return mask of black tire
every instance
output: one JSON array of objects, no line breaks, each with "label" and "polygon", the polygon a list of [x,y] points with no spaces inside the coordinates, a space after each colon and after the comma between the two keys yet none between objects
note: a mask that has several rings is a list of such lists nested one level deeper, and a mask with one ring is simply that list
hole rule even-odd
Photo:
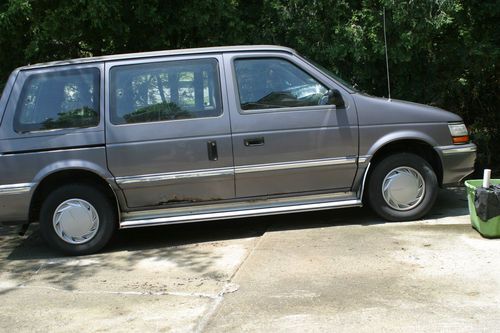
[{"label": "black tire", "polygon": [[[379,216],[389,221],[406,221],[419,219],[428,213],[436,201],[438,190],[438,183],[436,175],[433,169],[426,160],[417,155],[410,153],[398,153],[387,157],[375,165],[369,177],[367,189],[368,200],[371,207]],[[425,189],[423,197],[415,207],[407,210],[399,210],[392,207],[388,203],[384,198],[382,191],[382,186],[385,178],[390,172],[399,167],[408,167],[418,171],[422,177],[425,185]]]},{"label": "black tire", "polygon": [[[51,192],[43,203],[40,212],[40,228],[42,236],[52,248],[70,255],[82,255],[94,253],[102,249],[108,243],[116,229],[117,221],[116,207],[107,195],[99,187],[82,184],[68,184],[60,187]],[[96,211],[99,218],[99,225],[94,236],[82,244],[73,244],[66,241],[59,237],[53,224],[53,217],[56,210],[63,202],[71,199],[79,199],[84,200],[91,204]]]}]

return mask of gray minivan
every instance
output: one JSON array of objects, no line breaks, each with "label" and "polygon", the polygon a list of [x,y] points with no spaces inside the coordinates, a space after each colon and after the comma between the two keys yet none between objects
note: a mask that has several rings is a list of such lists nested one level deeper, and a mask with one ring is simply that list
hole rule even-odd
[{"label": "gray minivan", "polygon": [[419,104],[373,97],[358,92],[321,67],[315,65],[289,48],[273,46],[234,46],[129,54],[80,59],[27,66],[15,70],[9,77],[0,100],[0,221],[23,224],[38,221],[43,236],[51,246],[70,254],[85,254],[99,251],[117,229],[358,206],[367,201],[382,218],[391,221],[415,220],[426,214],[435,202],[438,187],[456,183],[473,171],[476,149],[461,118],[449,112]]}]

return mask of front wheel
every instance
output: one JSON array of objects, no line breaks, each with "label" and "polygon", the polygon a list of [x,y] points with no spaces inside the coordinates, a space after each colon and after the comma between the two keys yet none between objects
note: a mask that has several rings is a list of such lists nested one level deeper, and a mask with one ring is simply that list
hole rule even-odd
[{"label": "front wheel", "polygon": [[48,242],[51,247],[71,255],[80,255],[93,253],[98,251],[108,243],[116,228],[116,209],[109,198],[99,188],[83,184],[69,184],[58,188],[51,192],[43,203],[40,212],[40,227],[43,238]]},{"label": "front wheel", "polygon": [[374,169],[370,176],[368,186],[368,198],[370,205],[375,212],[383,218],[389,221],[399,221],[416,220],[427,214],[434,204],[437,197],[438,187],[438,183],[436,175],[433,169],[426,160],[417,155],[409,153],[399,153],[387,157],[375,165]]}]

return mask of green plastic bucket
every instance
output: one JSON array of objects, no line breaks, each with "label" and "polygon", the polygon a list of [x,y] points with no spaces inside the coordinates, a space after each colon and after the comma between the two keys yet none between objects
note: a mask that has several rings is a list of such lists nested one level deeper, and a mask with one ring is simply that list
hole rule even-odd
[{"label": "green plastic bucket", "polygon": [[[468,204],[470,215],[472,227],[476,229],[483,237],[490,238],[500,238],[500,216],[495,217],[485,221],[482,220],[477,216],[474,203],[475,196],[475,192],[476,188],[481,187],[483,182],[482,180],[466,180],[465,183],[467,190]],[[491,179],[491,184],[496,185],[500,184],[500,179]]]}]

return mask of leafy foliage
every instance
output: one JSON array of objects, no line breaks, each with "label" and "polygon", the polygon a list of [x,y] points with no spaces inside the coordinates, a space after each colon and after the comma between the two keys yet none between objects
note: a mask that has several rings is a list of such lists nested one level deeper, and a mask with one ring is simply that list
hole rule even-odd
[{"label": "leafy foliage", "polygon": [[76,109],[65,112],[59,113],[57,119],[50,118],[44,121],[42,125],[42,129],[50,129],[73,128],[91,127],[97,125],[99,121],[99,115],[94,109],[87,107]]},{"label": "leafy foliage", "polygon": [[500,43],[500,6],[496,0],[436,0],[414,1],[376,0],[214,0],[197,1],[124,0],[77,0],[73,1],[51,0],[9,0],[0,5],[0,74],[4,82],[13,68],[28,63],[105,54],[191,47],[237,44],[276,44],[290,46],[354,83],[362,90],[375,95],[386,95],[386,89],[382,10],[386,7],[392,95],[396,98],[434,105],[460,114],[481,138],[486,163],[498,165],[500,161],[500,150],[495,143],[500,140],[499,83]]},{"label": "leafy foliage", "polygon": [[159,121],[170,120],[185,119],[192,118],[191,113],[183,109],[175,103],[163,102],[144,107],[124,116],[124,120],[128,123],[135,123],[146,122]]}]

